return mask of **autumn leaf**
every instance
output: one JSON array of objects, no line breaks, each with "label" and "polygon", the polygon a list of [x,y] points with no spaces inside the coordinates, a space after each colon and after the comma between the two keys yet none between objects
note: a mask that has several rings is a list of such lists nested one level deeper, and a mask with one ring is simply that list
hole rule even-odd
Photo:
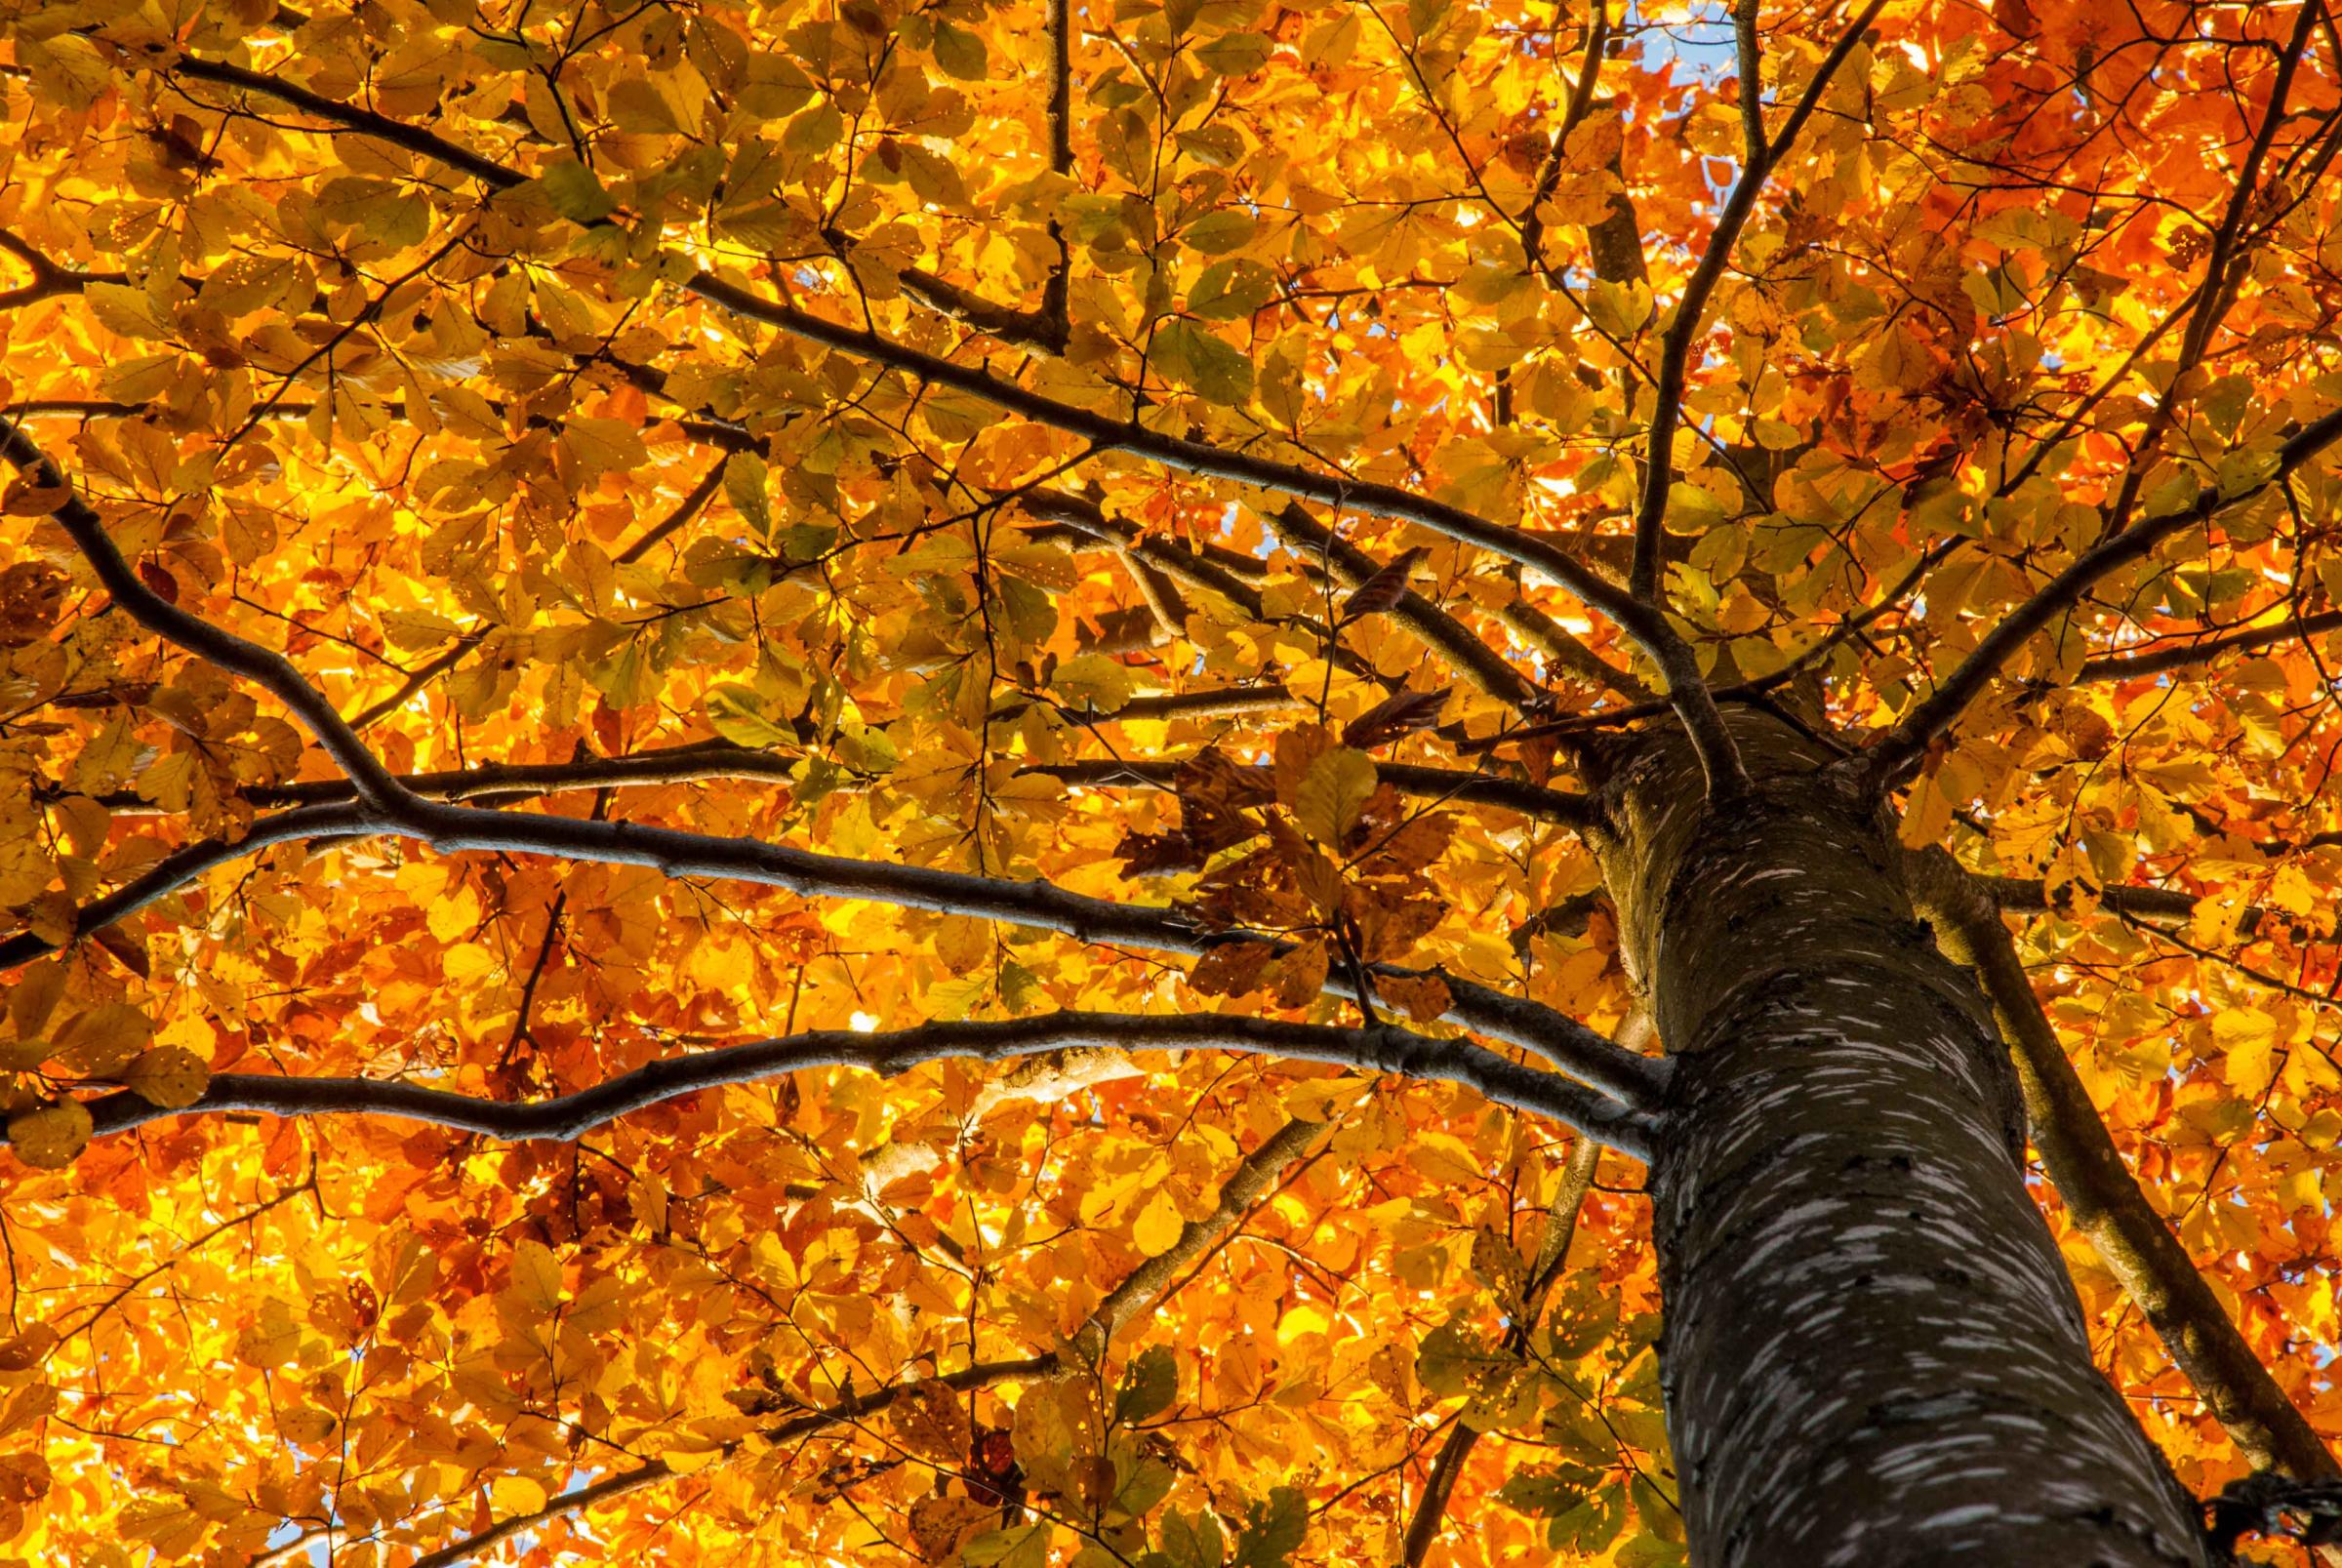
[{"label": "autumn leaf", "polygon": [[1124,1374],[1114,1401],[1114,1421],[1127,1424],[1144,1423],[1172,1406],[1177,1396],[1177,1366],[1173,1354],[1166,1347],[1151,1347],[1132,1361]]},{"label": "autumn leaf", "polygon": [[69,1165],[88,1144],[95,1130],[91,1114],[78,1101],[63,1098],[11,1113],[7,1122],[8,1143],[20,1159],[29,1166],[55,1168]]},{"label": "autumn leaf", "polygon": [[1419,546],[1404,552],[1377,571],[1346,597],[1341,606],[1341,619],[1349,621],[1386,612],[1396,606],[1409,590],[1408,580],[1415,566],[1428,551]]},{"label": "autumn leaf", "polygon": [[1158,1189],[1142,1207],[1134,1223],[1132,1234],[1134,1243],[1148,1256],[1158,1256],[1170,1250],[1180,1238],[1185,1226],[1168,1192]]},{"label": "autumn leaf", "polygon": [[155,1106],[178,1109],[195,1103],[203,1093],[210,1076],[210,1067],[198,1057],[182,1046],[165,1046],[141,1052],[120,1070],[123,1083]]},{"label": "autumn leaf", "polygon": [[[1953,1517],[1980,1560],[2024,1560],[2053,1489],[2083,1473],[2104,1556],[2204,1538],[2190,1503],[2244,1475],[2328,1474],[2342,1316],[2326,1275],[2342,1071],[2332,1057],[2342,601],[2336,62],[2322,11],[1987,5],[1660,8],[807,5],[561,10],[192,3],[45,10],[8,23],[0,291],[0,1115],[7,1118],[0,1544],[25,1562],[603,1554],[1089,1568],[1925,1556]],[[2003,1455],[1916,1516],[1878,1489],[1799,1487],[1856,1447],[1890,1470],[1933,1442]],[[1872,1312],[1956,1324],[1930,1344],[1977,1401],[1888,1431],[1861,1418],[1916,1393]],[[1812,1405],[1754,1457],[1728,1405],[1756,1341]],[[1767,1272],[1831,1300],[1826,1336],[1795,1291],[1716,1286],[1762,1231]],[[1964,1085],[1832,1043],[1927,1035]],[[1900,1261],[1891,1304],[1850,1264],[1888,1220]],[[1798,1541],[1703,1539],[1704,1521],[1797,1514]],[[1990,1411],[2080,1411],[2040,1455]]]},{"label": "autumn leaf", "polygon": [[1435,1022],[1447,1012],[1452,1003],[1452,997],[1445,983],[1436,976],[1410,977],[1383,976],[1376,980],[1376,989],[1387,1001],[1419,1022]]},{"label": "autumn leaf", "polygon": [[1379,782],[1374,764],[1363,752],[1341,746],[1316,758],[1295,787],[1291,803],[1296,823],[1319,843],[1338,851],[1344,846]]}]

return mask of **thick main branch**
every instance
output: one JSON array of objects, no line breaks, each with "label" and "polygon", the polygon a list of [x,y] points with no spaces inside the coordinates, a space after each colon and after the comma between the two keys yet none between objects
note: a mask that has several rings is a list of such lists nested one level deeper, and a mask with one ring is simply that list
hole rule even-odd
[{"label": "thick main branch", "polygon": [[2170,1227],[2133,1178],[2040,1005],[1990,890],[1939,851],[1915,859],[1913,880],[1922,915],[1929,919],[1950,955],[1977,970],[2014,1058],[2035,1146],[2074,1224],[2158,1333],[2176,1365],[2256,1470],[2272,1467],[2304,1480],[2342,1474],[2328,1450],[2253,1352]]},{"label": "thick main branch", "polygon": [[397,1117],[503,1139],[573,1140],[621,1116],[700,1091],[824,1067],[852,1067],[889,1077],[948,1057],[999,1061],[1063,1049],[1158,1050],[1226,1049],[1461,1084],[1498,1104],[1547,1116],[1635,1157],[1648,1157],[1649,1127],[1642,1117],[1584,1085],[1464,1041],[1439,1040],[1388,1025],[1348,1028],[1236,1015],[1161,1015],[1068,1012],[1008,1021],[933,1023],[895,1032],[820,1031],[737,1045],[654,1062],[588,1089],[537,1102],[496,1102],[402,1081],[221,1074],[191,1106],[165,1108],[129,1090],[85,1102],[100,1137],[188,1113],[253,1112],[283,1116],[354,1114]]}]

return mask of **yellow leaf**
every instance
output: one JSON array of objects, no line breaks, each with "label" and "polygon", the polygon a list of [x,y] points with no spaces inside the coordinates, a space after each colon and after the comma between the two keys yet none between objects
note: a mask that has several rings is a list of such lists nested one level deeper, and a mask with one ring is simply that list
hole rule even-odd
[{"label": "yellow leaf", "polygon": [[84,291],[84,298],[92,313],[102,326],[118,336],[137,339],[167,339],[173,336],[174,328],[143,289],[125,285],[100,283],[88,285]]},{"label": "yellow leaf", "polygon": [[2214,1017],[2212,1032],[2215,1044],[2223,1051],[2222,1069],[2229,1083],[2246,1096],[2256,1096],[2267,1087],[2275,1069],[2274,1058],[2279,1036],[2279,1021],[2255,1008],[2227,1008]]},{"label": "yellow leaf", "polygon": [[547,1501],[547,1495],[543,1485],[534,1479],[516,1475],[505,1475],[497,1478],[490,1487],[491,1498],[499,1513],[505,1516],[534,1514],[544,1509]]},{"label": "yellow leaf", "polygon": [[1113,658],[1094,653],[1075,656],[1058,666],[1051,679],[1052,688],[1072,704],[1109,714],[1128,704],[1134,694],[1132,673]]},{"label": "yellow leaf", "polygon": [[524,1239],[518,1245],[511,1265],[513,1292],[539,1312],[549,1315],[559,1307],[562,1298],[562,1271],[560,1264],[544,1244]]},{"label": "yellow leaf", "polygon": [[1134,1224],[1133,1241],[1149,1257],[1158,1256],[1170,1250],[1181,1238],[1185,1226],[1176,1206],[1167,1190],[1158,1188],[1143,1207]]},{"label": "yellow leaf", "polygon": [[1365,753],[1343,746],[1329,751],[1312,763],[1295,790],[1294,814],[1297,824],[1321,845],[1340,850],[1376,788],[1378,776],[1374,763]]}]

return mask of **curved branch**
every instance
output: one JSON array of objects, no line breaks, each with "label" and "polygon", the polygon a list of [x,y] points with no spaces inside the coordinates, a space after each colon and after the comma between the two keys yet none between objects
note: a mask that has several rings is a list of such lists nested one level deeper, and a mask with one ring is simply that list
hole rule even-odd
[{"label": "curved branch", "polygon": [[0,974],[36,960],[131,916],[217,868],[274,845],[301,839],[343,837],[374,831],[375,818],[363,806],[352,804],[300,807],[254,823],[237,838],[215,837],[182,846],[117,890],[79,907],[72,931],[64,941],[54,942],[28,930],[0,941]]},{"label": "curved branch", "polygon": [[[1691,349],[1701,333],[1707,302],[1723,276],[1740,231],[1754,211],[1762,188],[1819,104],[1822,94],[1884,6],[1885,0],[1870,0],[1819,65],[1802,96],[1759,160],[1747,164],[1725,204],[1698,266],[1687,281],[1662,343],[1642,493],[1635,522],[1635,548],[1628,586],[1635,600],[1645,605],[1658,604],[1664,516],[1675,473],[1671,445],[1679,422]],[[1754,83],[1744,83],[1744,94],[1754,91]]]},{"label": "curved branch", "polygon": [[[1061,401],[975,366],[960,363],[756,294],[704,270],[685,276],[679,287],[719,308],[921,382],[946,386],[1090,444],[1096,452],[1127,452],[1172,469],[1418,525],[1539,571],[1615,623],[1666,674],[1670,695],[1698,749],[1712,792],[1723,797],[1746,793],[1748,781],[1690,648],[1654,606],[1641,602],[1538,537],[1396,486],[1328,473],[1148,428],[1138,422]],[[266,95],[317,117],[447,164],[502,191],[529,182],[519,173],[425,131],[245,67],[182,57],[172,68],[180,76]]]},{"label": "curved branch", "polygon": [[[440,851],[495,851],[652,867],[670,877],[711,877],[781,888],[801,897],[851,899],[1041,927],[1089,943],[1195,954],[1230,941],[1265,940],[1251,933],[1206,931],[1176,909],[1119,903],[1066,891],[1044,881],[1015,881],[910,865],[844,859],[758,841],[616,822],[452,806],[411,798],[403,811],[378,814],[358,805],[298,808],[259,822],[235,843],[216,839],[188,846],[167,863],[85,908],[75,933],[92,932],[143,908],[207,870],[256,848],[296,838],[378,833],[423,840]],[[1665,1074],[1664,1064],[1621,1049],[1580,1022],[1536,1002],[1441,973],[1452,998],[1446,1021],[1537,1053],[1595,1089],[1634,1107],[1650,1105]],[[30,961],[61,945],[30,932],[0,943],[0,969]],[[1327,994],[1353,996],[1352,979],[1338,972],[1326,981]],[[1404,977],[1421,972],[1377,965],[1374,972]]]},{"label": "curved branch", "polygon": [[2251,627],[2192,643],[2108,655],[2086,661],[2077,677],[2078,682],[2117,681],[2147,677],[2209,663],[2226,652],[2254,650],[2342,627],[2342,610],[2293,617],[2276,624]]},{"label": "curved branch", "polygon": [[[1494,806],[1537,820],[1571,826],[1585,826],[1597,819],[1596,807],[1589,797],[1544,787],[1517,779],[1378,761],[1377,777],[1402,793],[1416,797]],[[1099,759],[1065,763],[1029,765],[1019,772],[1053,779],[1077,786],[1134,785],[1170,790],[1182,761],[1171,759],[1121,760]]]},{"label": "curved branch", "polygon": [[1640,1159],[1649,1157],[1651,1125],[1644,1115],[1555,1072],[1523,1065],[1468,1041],[1439,1040],[1388,1025],[1356,1028],[1216,1014],[1159,1015],[1068,1012],[998,1022],[935,1023],[888,1033],[821,1031],[742,1044],[654,1062],[585,1090],[537,1102],[495,1102],[401,1081],[222,1074],[213,1077],[200,1099],[182,1107],[161,1107],[133,1091],[118,1091],[84,1103],[98,1137],[182,1115],[245,1111],[290,1117],[351,1113],[396,1117],[502,1139],[572,1141],[621,1116],[700,1091],[824,1067],[852,1067],[890,1077],[946,1057],[999,1061],[1061,1049],[1161,1050],[1227,1049],[1461,1084],[1497,1104],[1544,1115]]},{"label": "curved branch", "polygon": [[1989,890],[1967,876],[1941,850],[1914,859],[1914,891],[1951,957],[1977,969],[2014,1057],[2034,1143],[2071,1219],[2158,1333],[2175,1363],[2255,1469],[2274,1468],[2301,1479],[2342,1476],[2342,1468],[2249,1347],[2176,1236],[2132,1177],[2043,1011]]},{"label": "curved branch", "polygon": [[[1592,1139],[1581,1139],[1570,1148],[1559,1186],[1550,1207],[1546,1232],[1530,1270],[1522,1307],[1504,1337],[1505,1350],[1515,1356],[1524,1355],[1553,1287],[1560,1278],[1583,1205],[1593,1186],[1602,1146]],[[1401,1568],[1419,1568],[1443,1527],[1448,1504],[1465,1463],[1482,1432],[1459,1420],[1435,1457],[1403,1538]]]},{"label": "curved branch", "polygon": [[[1111,1334],[1156,1305],[1180,1271],[1196,1264],[1274,1189],[1276,1178],[1304,1153],[1326,1124],[1294,1120],[1248,1154],[1223,1184],[1212,1214],[1187,1224],[1170,1249],[1146,1261],[1110,1292],[1062,1347],[1031,1357],[977,1363],[942,1377],[874,1388],[870,1393],[786,1420],[759,1434],[770,1443],[786,1442],[877,1414],[912,1388],[932,1383],[961,1393],[1008,1381],[1055,1378],[1070,1371],[1074,1358],[1102,1358]],[[658,1460],[643,1467],[551,1498],[544,1508],[504,1520],[419,1558],[412,1568],[450,1568],[490,1548],[547,1521],[664,1481],[678,1473]],[[723,1450],[728,1457],[740,1446],[732,1443]]]},{"label": "curved branch", "polygon": [[2190,504],[2144,520],[2083,550],[2037,593],[1998,622],[1963,662],[1887,734],[1857,760],[1876,787],[1891,787],[1918,766],[1929,744],[1950,729],[2019,649],[2111,572],[2144,557],[2162,540],[2210,520],[2262,495],[2342,436],[2342,410],[2335,410],[2298,431],[2281,446],[2274,465],[2263,476],[2231,492],[2207,484]]},{"label": "curved branch", "polygon": [[303,722],[351,782],[361,800],[379,811],[392,810],[411,798],[325,699],[285,658],[182,610],[146,586],[117,549],[95,509],[73,493],[62,473],[16,422],[0,417],[0,456],[44,491],[62,493],[50,515],[68,535],[118,606],[148,630],[267,690]]}]

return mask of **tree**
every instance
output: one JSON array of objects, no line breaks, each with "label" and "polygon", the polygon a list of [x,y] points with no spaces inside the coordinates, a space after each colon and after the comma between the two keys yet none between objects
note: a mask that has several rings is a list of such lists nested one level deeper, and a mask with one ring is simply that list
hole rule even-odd
[{"label": "tree", "polygon": [[0,1347],[0,1527],[17,1561],[384,1564],[607,1559],[1270,1568],[1318,1561],[2211,1563],[2243,1529],[2317,1526],[2335,1422],[2336,965],[2336,233],[2342,34],[2323,5],[1798,7],[1258,0],[281,5],[11,7],[6,13],[0,651],[9,1324]]}]

